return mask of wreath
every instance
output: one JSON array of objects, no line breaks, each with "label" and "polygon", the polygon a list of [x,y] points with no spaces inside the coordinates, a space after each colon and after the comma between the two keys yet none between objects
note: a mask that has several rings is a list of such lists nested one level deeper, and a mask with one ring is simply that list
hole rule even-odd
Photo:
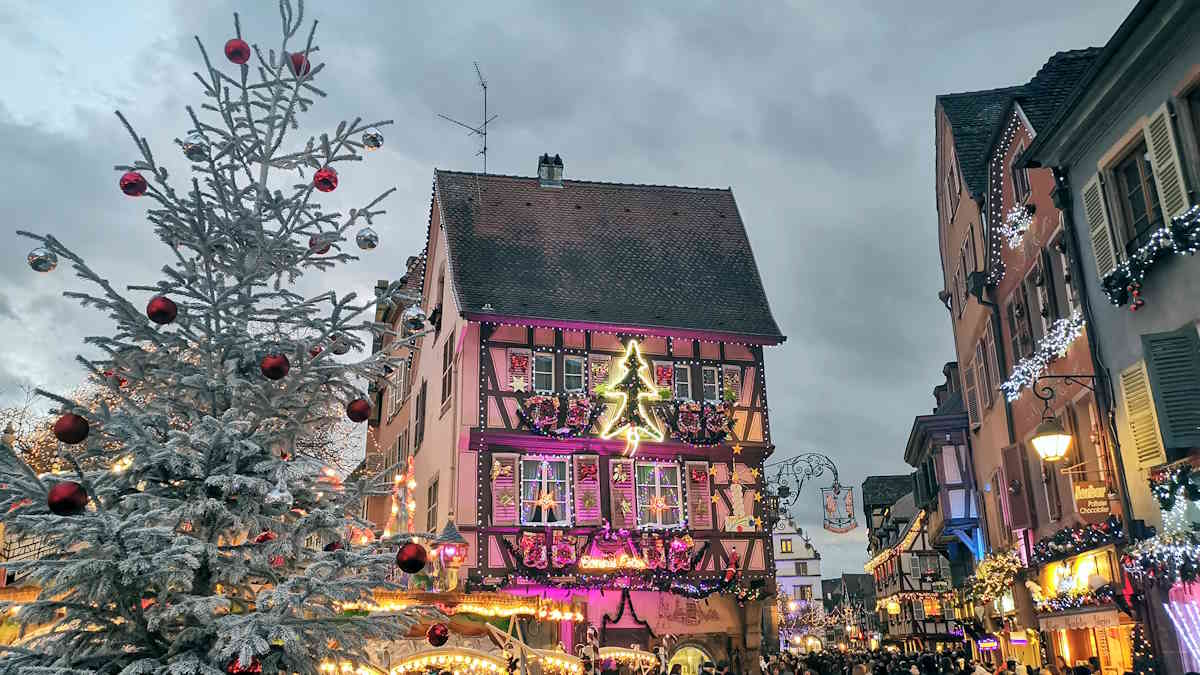
[{"label": "wreath", "polygon": [[544,436],[561,439],[578,437],[587,433],[595,423],[603,409],[592,397],[581,395],[552,395],[536,394],[519,399],[518,415],[523,423],[532,431]]},{"label": "wreath", "polygon": [[715,403],[711,402],[700,403],[684,401],[674,401],[666,404],[666,420],[671,429],[672,437],[690,445],[699,446],[709,446],[719,444],[727,438],[733,427],[732,405],[727,402]]}]

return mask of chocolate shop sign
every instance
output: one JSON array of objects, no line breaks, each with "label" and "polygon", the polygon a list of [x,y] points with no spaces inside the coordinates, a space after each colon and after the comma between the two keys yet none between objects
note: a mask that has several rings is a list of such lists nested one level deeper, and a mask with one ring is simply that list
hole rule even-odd
[{"label": "chocolate shop sign", "polygon": [[1107,487],[1104,483],[1084,482],[1074,484],[1074,499],[1077,511],[1086,523],[1100,523],[1105,521],[1111,513]]}]

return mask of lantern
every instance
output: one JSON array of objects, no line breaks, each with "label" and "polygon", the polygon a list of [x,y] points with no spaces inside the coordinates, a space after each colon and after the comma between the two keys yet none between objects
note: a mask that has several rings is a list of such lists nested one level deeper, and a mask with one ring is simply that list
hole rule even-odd
[{"label": "lantern", "polygon": [[445,575],[445,585],[447,589],[455,589],[458,584],[458,570],[466,560],[469,552],[469,543],[462,536],[455,525],[453,519],[453,513],[450,513],[448,522],[434,542],[434,552]]},{"label": "lantern", "polygon": [[1043,461],[1054,462],[1062,459],[1068,452],[1072,437],[1054,417],[1046,417],[1037,428],[1031,441],[1035,449]]},{"label": "lantern", "polygon": [[892,616],[898,616],[901,612],[901,607],[898,601],[894,599],[889,599],[886,605],[887,613]]}]

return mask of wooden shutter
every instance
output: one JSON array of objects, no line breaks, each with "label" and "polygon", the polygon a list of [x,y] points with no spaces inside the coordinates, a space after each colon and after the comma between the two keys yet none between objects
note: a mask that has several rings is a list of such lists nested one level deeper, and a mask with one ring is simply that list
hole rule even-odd
[{"label": "wooden shutter", "polygon": [[1005,484],[1001,487],[1009,506],[1010,526],[1015,529],[1028,529],[1033,527],[1033,512],[1031,507],[1029,483],[1027,478],[1023,456],[1023,449],[1019,444],[1002,449]]},{"label": "wooden shutter", "polygon": [[990,378],[991,385],[994,395],[998,390],[1001,380],[998,363],[998,355],[996,347],[996,338],[994,330],[994,322],[989,315],[986,326],[984,340],[985,359]]},{"label": "wooden shutter", "polygon": [[688,461],[683,465],[686,472],[688,520],[692,530],[706,530],[713,529],[714,518],[713,513],[715,506],[711,500],[712,492],[711,483],[712,477],[708,474],[709,466],[707,461]]},{"label": "wooden shutter", "polygon": [[1152,115],[1144,130],[1145,137],[1164,219],[1169,220],[1186,212],[1191,205],[1185,179],[1183,175],[1178,141],[1171,120],[1168,104],[1164,102],[1162,106]]},{"label": "wooden shutter", "polygon": [[1164,463],[1166,458],[1160,436],[1155,407],[1145,363],[1140,361],[1121,373],[1120,378],[1126,421],[1132,436],[1139,469],[1143,469]]},{"label": "wooden shutter", "polygon": [[1153,397],[1164,446],[1170,449],[1200,447],[1200,336],[1195,325],[1190,323],[1177,331],[1141,335]]},{"label": "wooden shutter", "polygon": [[1009,367],[1010,373],[1022,356],[1020,336],[1021,332],[1019,325],[1020,320],[1017,315],[1019,302],[1019,286],[1013,293],[1009,302],[1006,307],[1005,315],[1007,320],[1009,329],[1010,351]]},{"label": "wooden shutter", "polygon": [[1107,206],[1099,174],[1095,174],[1083,187],[1083,202],[1084,212],[1088,225],[1098,276],[1101,280],[1116,268],[1117,256],[1112,236]]},{"label": "wooden shutter", "polygon": [[963,372],[964,382],[964,391],[969,419],[972,428],[977,428],[981,425],[975,378],[975,366],[973,360]]},{"label": "wooden shutter", "polygon": [[514,526],[518,524],[519,502],[519,456],[515,454],[492,454],[491,459],[492,464],[490,481],[492,498],[491,521],[493,525],[502,526]]},{"label": "wooden shutter", "polygon": [[992,383],[987,368],[987,361],[985,349],[985,340],[981,338],[976,344],[976,355],[975,362],[977,391],[980,404],[982,408],[990,408],[992,404]]},{"label": "wooden shutter", "polygon": [[614,459],[609,462],[610,472],[609,480],[610,492],[610,522],[617,528],[633,528],[637,525],[636,516],[637,509],[634,493],[634,461],[629,459]]},{"label": "wooden shutter", "polygon": [[920,596],[915,596],[912,601],[913,611],[913,618],[917,621],[925,621],[925,615],[923,601]]},{"label": "wooden shutter", "polygon": [[576,525],[598,525],[602,523],[600,478],[599,470],[600,464],[598,455],[575,455],[574,460],[574,509]]}]

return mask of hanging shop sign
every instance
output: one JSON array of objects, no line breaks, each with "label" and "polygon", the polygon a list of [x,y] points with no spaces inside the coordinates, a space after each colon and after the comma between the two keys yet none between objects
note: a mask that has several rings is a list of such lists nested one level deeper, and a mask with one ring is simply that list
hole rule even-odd
[{"label": "hanging shop sign", "polygon": [[1079,482],[1074,485],[1074,498],[1076,510],[1085,522],[1093,524],[1105,523],[1111,514],[1111,509],[1108,494],[1108,489],[1105,484],[1096,482]]}]

